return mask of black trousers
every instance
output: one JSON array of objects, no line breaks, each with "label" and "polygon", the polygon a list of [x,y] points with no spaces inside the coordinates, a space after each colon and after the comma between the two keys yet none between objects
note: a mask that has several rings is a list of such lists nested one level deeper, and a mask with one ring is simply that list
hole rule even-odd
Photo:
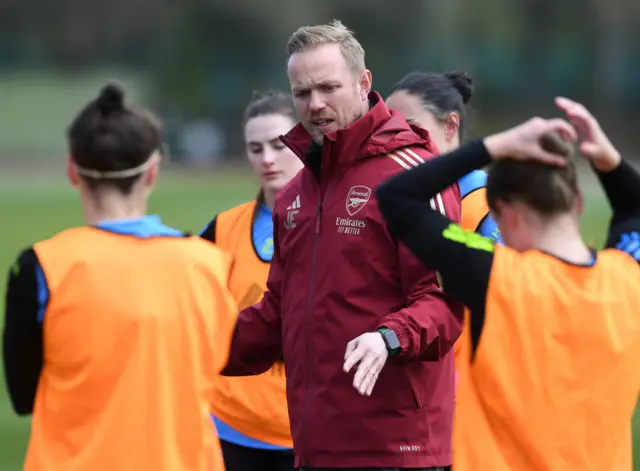
[{"label": "black trousers", "polygon": [[222,440],[220,440],[226,471],[294,471],[294,454],[292,450],[268,450],[246,447],[238,445]]}]

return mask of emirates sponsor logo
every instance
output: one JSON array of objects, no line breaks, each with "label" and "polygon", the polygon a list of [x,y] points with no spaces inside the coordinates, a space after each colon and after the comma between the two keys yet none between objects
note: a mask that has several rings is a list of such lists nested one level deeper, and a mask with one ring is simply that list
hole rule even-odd
[{"label": "emirates sponsor logo", "polygon": [[365,221],[356,219],[347,218],[343,218],[337,217],[336,222],[337,232],[339,233],[353,235],[360,235],[360,230],[366,227]]}]

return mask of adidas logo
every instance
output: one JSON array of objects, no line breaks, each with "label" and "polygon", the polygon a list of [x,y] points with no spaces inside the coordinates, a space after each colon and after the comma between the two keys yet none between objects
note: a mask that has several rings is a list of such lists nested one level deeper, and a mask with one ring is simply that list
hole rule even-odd
[{"label": "adidas logo", "polygon": [[300,195],[298,194],[295,199],[293,203],[286,208],[288,210],[300,209],[301,206],[300,201]]},{"label": "adidas logo", "polygon": [[300,199],[300,195],[298,194],[292,204],[287,207],[287,216],[284,222],[285,229],[291,229],[296,227],[295,215],[298,214],[301,207]]}]

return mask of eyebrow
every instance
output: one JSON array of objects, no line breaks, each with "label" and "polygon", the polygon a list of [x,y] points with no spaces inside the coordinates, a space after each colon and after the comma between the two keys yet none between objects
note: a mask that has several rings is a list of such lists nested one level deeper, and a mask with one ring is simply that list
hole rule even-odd
[{"label": "eyebrow", "polygon": [[317,88],[325,86],[339,86],[342,84],[338,81],[333,79],[329,79],[317,82],[310,86],[305,85],[305,86],[293,86],[293,92],[307,91],[313,88]]},{"label": "eyebrow", "polygon": [[[280,139],[279,136],[275,136],[277,137],[272,138],[265,142],[272,143],[280,143],[284,145]],[[263,141],[249,141],[248,140],[247,145],[262,145],[263,143]]]}]

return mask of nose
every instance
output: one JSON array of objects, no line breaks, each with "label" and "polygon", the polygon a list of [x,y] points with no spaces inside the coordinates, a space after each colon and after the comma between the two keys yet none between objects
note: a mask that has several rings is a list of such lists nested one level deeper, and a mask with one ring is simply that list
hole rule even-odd
[{"label": "nose", "polygon": [[322,94],[317,91],[312,91],[310,96],[310,100],[309,107],[310,111],[315,112],[323,110],[326,106],[324,98]]},{"label": "nose", "polygon": [[265,167],[269,167],[273,165],[275,163],[276,157],[276,152],[272,149],[268,148],[264,150],[262,157],[262,162]]}]

